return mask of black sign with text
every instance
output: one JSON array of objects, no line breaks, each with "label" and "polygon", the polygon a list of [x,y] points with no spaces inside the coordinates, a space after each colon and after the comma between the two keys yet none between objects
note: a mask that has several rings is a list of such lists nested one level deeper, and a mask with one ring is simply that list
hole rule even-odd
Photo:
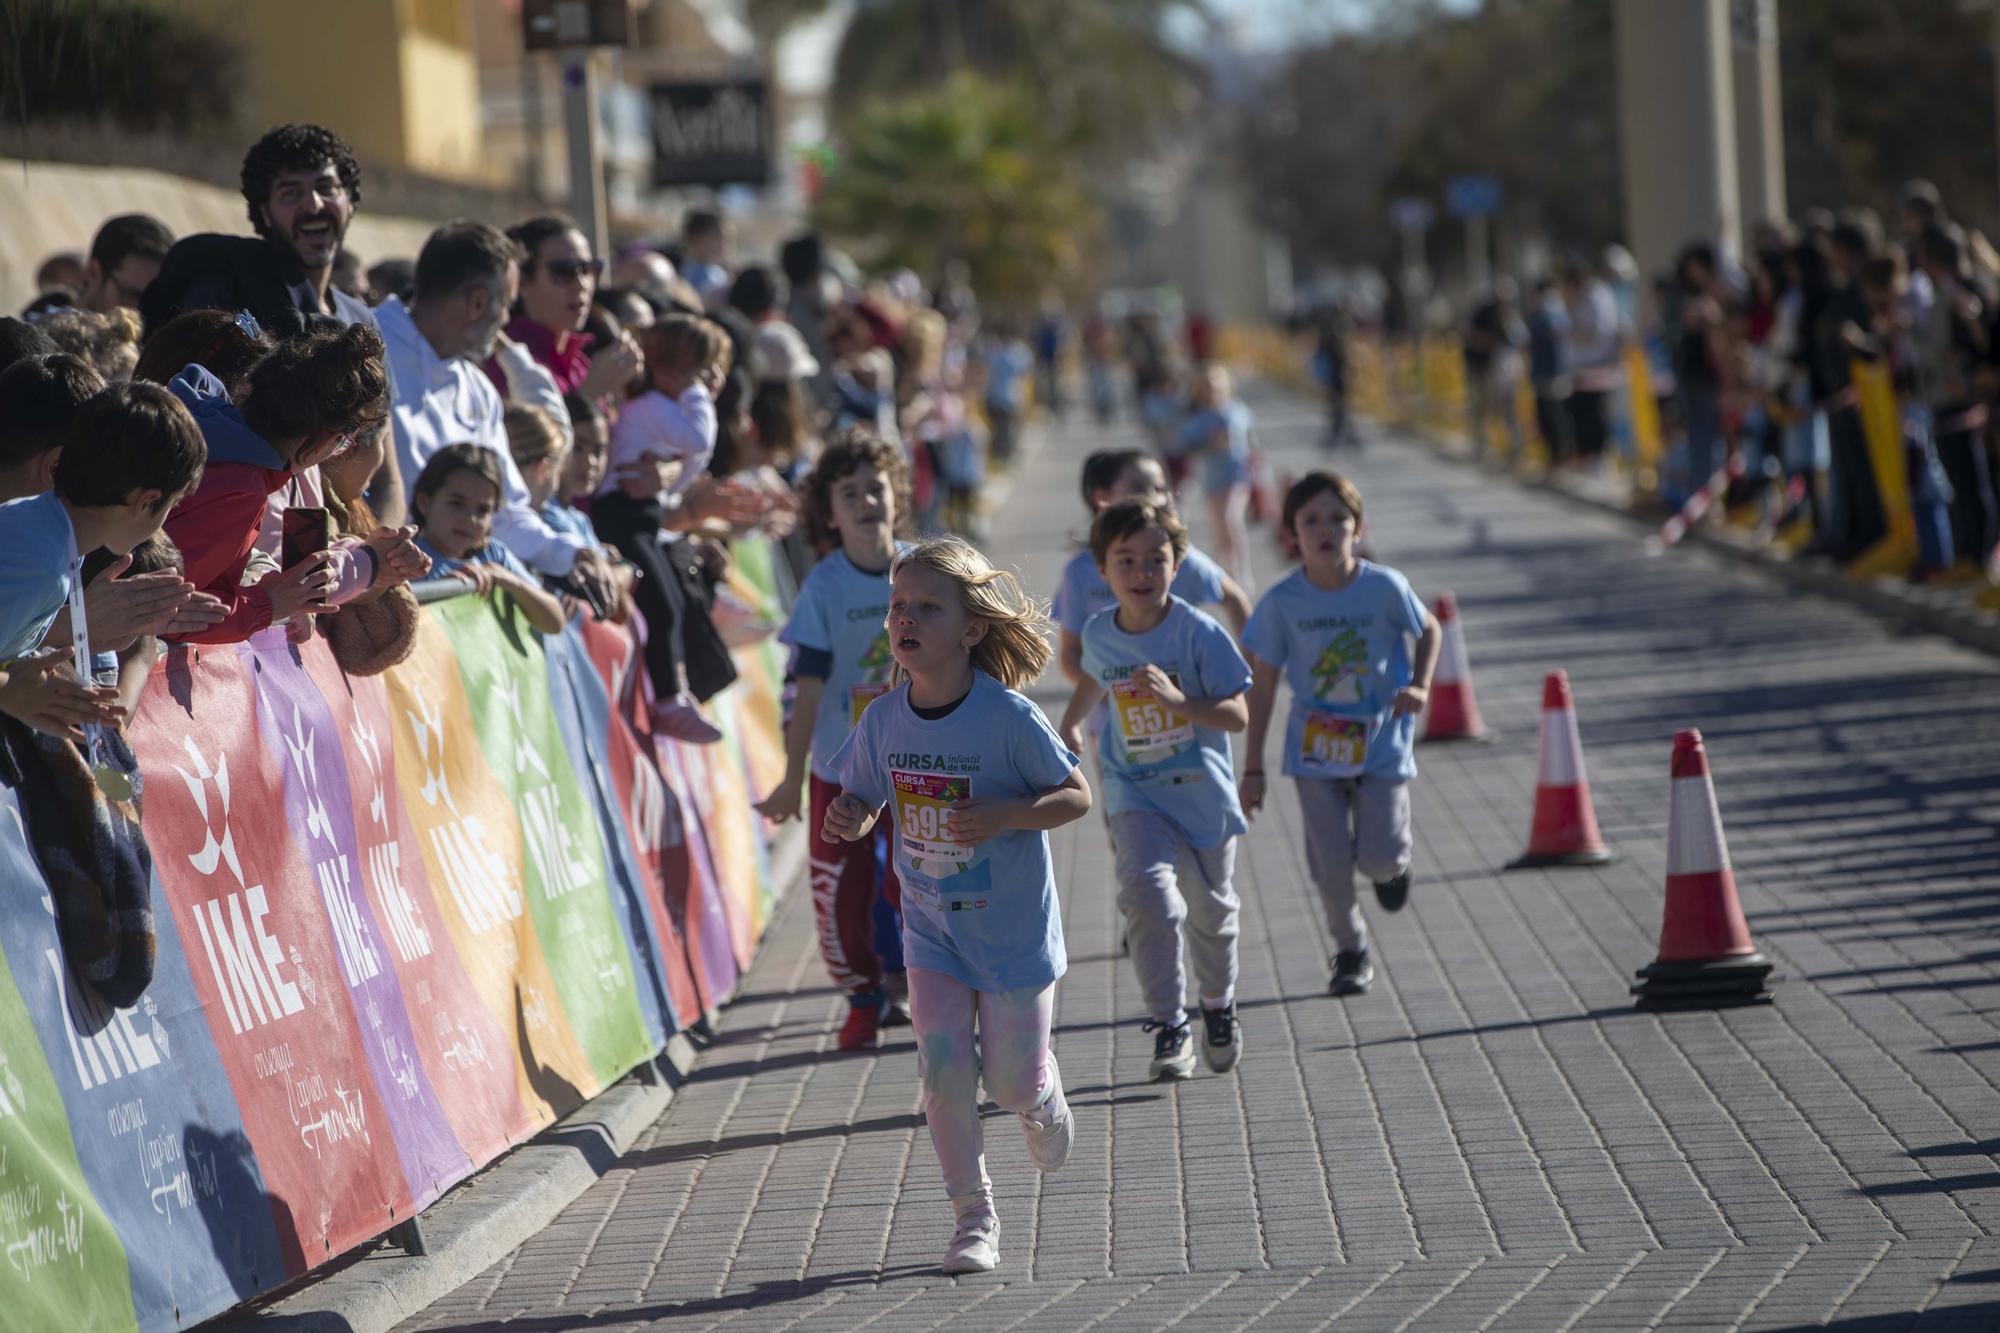
[{"label": "black sign with text", "polygon": [[657,187],[682,186],[764,185],[773,177],[772,119],[767,83],[759,76],[718,80],[653,83],[650,91],[654,153],[653,183]]}]

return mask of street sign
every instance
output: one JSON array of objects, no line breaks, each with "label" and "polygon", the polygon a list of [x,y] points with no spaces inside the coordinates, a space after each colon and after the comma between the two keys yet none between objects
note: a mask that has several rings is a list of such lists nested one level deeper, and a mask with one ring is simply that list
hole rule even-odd
[{"label": "street sign", "polygon": [[1483,174],[1469,174],[1453,178],[1447,183],[1446,192],[1447,207],[1453,216],[1461,218],[1490,217],[1498,213],[1502,199],[1502,188],[1500,182],[1492,176]]},{"label": "street sign", "polygon": [[766,185],[774,174],[769,90],[763,77],[749,76],[732,79],[654,83],[650,90],[654,147],[653,183],[657,187],[685,186]]},{"label": "street sign", "polygon": [[522,0],[521,10],[525,51],[557,50],[565,47],[628,46],[631,40],[631,9],[628,0]]},{"label": "street sign", "polygon": [[1430,227],[1435,217],[1435,209],[1429,200],[1416,196],[1404,196],[1393,201],[1389,210],[1391,221],[1398,229],[1406,231],[1424,231]]}]

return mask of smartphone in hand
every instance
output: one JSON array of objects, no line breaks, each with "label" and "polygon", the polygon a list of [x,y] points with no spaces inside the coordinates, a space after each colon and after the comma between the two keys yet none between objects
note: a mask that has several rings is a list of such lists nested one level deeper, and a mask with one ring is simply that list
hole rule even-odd
[{"label": "smartphone in hand", "polygon": [[320,506],[292,506],[285,509],[282,516],[280,562],[282,569],[290,569],[309,557],[329,549],[333,540],[334,526],[329,510]]}]

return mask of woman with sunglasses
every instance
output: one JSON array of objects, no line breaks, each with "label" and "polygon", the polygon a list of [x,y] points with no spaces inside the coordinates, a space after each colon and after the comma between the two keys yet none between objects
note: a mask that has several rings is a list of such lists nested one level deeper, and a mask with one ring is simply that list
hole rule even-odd
[{"label": "woman with sunglasses", "polygon": [[[559,215],[546,215],[518,224],[506,233],[521,247],[519,294],[504,334],[523,347],[553,376],[560,394],[579,392],[595,401],[621,392],[639,372],[641,356],[635,344],[626,338],[602,347],[584,330],[604,264],[592,255],[590,242],[572,221]],[[496,359],[487,361],[485,369],[505,398],[510,386]]]}]

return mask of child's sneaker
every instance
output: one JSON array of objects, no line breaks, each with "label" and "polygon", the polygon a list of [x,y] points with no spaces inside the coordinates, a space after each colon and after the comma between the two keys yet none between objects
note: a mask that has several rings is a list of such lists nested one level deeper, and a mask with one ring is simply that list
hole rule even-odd
[{"label": "child's sneaker", "polygon": [[1226,1072],[1236,1066],[1240,1053],[1240,1026],[1233,1003],[1219,1008],[1202,1007],[1205,1032],[1203,1054],[1207,1064],[1215,1072]]},{"label": "child's sneaker", "polygon": [[1150,1069],[1150,1077],[1156,1081],[1189,1079],[1192,1075],[1196,1058],[1192,1034],[1188,1023],[1184,1020],[1173,1027],[1149,1020],[1142,1030],[1156,1032],[1155,1050]]},{"label": "child's sneaker", "polygon": [[1070,1153],[1073,1141],[1073,1119],[1057,1073],[1051,1091],[1040,1107],[1020,1114],[1027,1150],[1038,1169],[1044,1172],[1053,1172],[1064,1165]]},{"label": "child's sneaker", "polygon": [[849,1013],[837,1037],[837,1049],[846,1052],[877,1048],[879,1041],[879,1031],[883,1006],[880,995],[851,997]]},{"label": "child's sneaker", "polygon": [[723,734],[701,711],[699,704],[690,694],[678,694],[670,698],[656,700],[652,708],[651,721],[654,732],[691,744],[708,745],[721,741]]},{"label": "child's sneaker", "polygon": [[1411,867],[1405,866],[1396,876],[1386,882],[1377,882],[1374,886],[1381,906],[1385,911],[1393,913],[1402,910],[1408,900],[1411,884]]},{"label": "child's sneaker", "polygon": [[1335,956],[1329,990],[1333,995],[1342,996],[1364,993],[1368,989],[1373,977],[1372,963],[1367,948],[1356,950],[1340,950]]},{"label": "child's sneaker", "polygon": [[942,1259],[940,1267],[945,1274],[960,1274],[990,1272],[997,1266],[999,1222],[990,1201],[979,1200],[959,1216],[953,1238]]}]

